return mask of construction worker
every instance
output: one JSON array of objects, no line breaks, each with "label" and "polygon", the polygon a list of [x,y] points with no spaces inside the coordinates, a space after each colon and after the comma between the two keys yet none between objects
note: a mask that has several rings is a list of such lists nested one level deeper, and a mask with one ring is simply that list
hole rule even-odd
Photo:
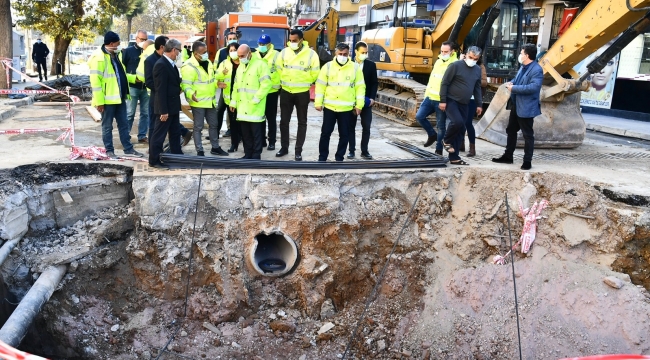
[{"label": "construction worker", "polygon": [[182,58],[182,62],[184,63],[189,60],[192,55],[193,51],[190,50],[190,46],[189,45],[185,45],[183,48]]},{"label": "construction worker", "polygon": [[230,104],[231,110],[237,109],[237,115],[236,120],[240,123],[245,154],[244,159],[261,159],[262,145],[265,130],[264,127],[264,121],[266,105],[266,98],[272,86],[272,84],[267,63],[261,59],[252,56],[252,51],[248,45],[242,43],[237,50],[237,54],[239,58],[240,64],[236,72]]},{"label": "construction worker", "polygon": [[190,106],[192,111],[194,124],[193,129],[194,141],[196,150],[198,156],[204,156],[204,150],[202,144],[202,137],[201,133],[203,128],[204,120],[208,123],[209,127],[210,142],[212,147],[210,153],[214,155],[226,156],[230,155],[219,147],[219,140],[216,101],[216,88],[214,71],[213,67],[208,58],[207,46],[204,42],[198,41],[193,43],[191,51],[193,55],[185,61],[181,69],[181,76],[182,78],[181,87]]},{"label": "construction worker", "polygon": [[257,50],[253,56],[265,60],[269,68],[270,75],[271,77],[272,87],[266,99],[265,122],[265,131],[267,122],[268,124],[268,150],[275,150],[275,146],[277,134],[277,114],[278,98],[280,87],[280,75],[275,66],[278,57],[280,53],[276,50],[271,42],[271,36],[264,34],[259,37]]},{"label": "construction worker", "polygon": [[[224,60],[229,59],[229,53],[228,46],[229,44],[238,43],[238,38],[242,34],[232,31],[228,30],[226,34],[226,42],[224,48],[219,49],[215,57],[214,62],[215,73],[217,73],[216,70],[219,66]],[[220,132],[223,124],[224,114],[228,106],[224,103],[223,92],[220,97],[217,109],[218,123],[218,128]],[[227,130],[223,136],[227,137],[231,136],[230,123],[230,117],[226,118]]]},{"label": "construction worker", "polygon": [[[231,111],[230,104],[230,100],[232,96],[232,86],[237,70],[240,65],[239,58],[237,52],[239,45],[236,41],[235,43],[228,44],[227,49],[229,52],[229,58],[221,63],[215,73],[216,80],[218,81],[217,85],[222,91],[224,103],[228,106],[228,117],[235,120],[237,116],[236,108],[231,108],[235,111]],[[227,152],[231,153],[237,151],[239,143],[241,140],[241,133],[239,124],[236,120],[231,124],[231,145]]]},{"label": "construction worker", "polygon": [[88,64],[90,71],[90,80],[92,91],[92,104],[102,115],[102,137],[107,156],[112,159],[118,158],[114,153],[113,140],[113,118],[116,121],[120,139],[124,150],[124,154],[128,156],[140,157],[144,154],[135,151],[131,142],[128,127],[126,102],[129,98],[128,83],[124,66],[120,61],[118,54],[121,49],[119,36],[115,32],[109,31],[104,36],[104,45],[93,53],[90,58]]},{"label": "construction worker", "polygon": [[149,124],[149,114],[148,114],[150,98],[147,90],[143,81],[137,79],[136,72],[138,67],[144,50],[143,47],[144,42],[148,40],[147,32],[143,30],[138,30],[136,34],[136,39],[135,44],[121,51],[122,61],[126,69],[126,74],[129,85],[129,91],[131,99],[127,103],[128,107],[127,111],[128,127],[130,133],[134,122],[136,109],[139,101],[140,105],[140,117],[138,125],[138,129],[137,138],[139,143],[148,143],[147,133]]},{"label": "construction worker", "polygon": [[318,77],[320,69],[319,57],[314,50],[310,49],[308,43],[304,41],[302,31],[295,29],[290,31],[288,47],[284,48],[281,52],[276,63],[276,68],[280,73],[281,86],[280,97],[281,120],[280,124],[281,138],[281,149],[276,153],[276,157],[287,155],[289,146],[289,127],[294,105],[296,109],[298,121],[298,128],[295,149],[295,161],[302,161],[302,150],[306,135],[307,127],[307,112],[310,101],[309,89]]},{"label": "construction worker", "polygon": [[[416,119],[426,131],[428,136],[424,146],[428,147],[437,141],[436,146],[435,153],[442,156],[442,139],[444,138],[446,130],[446,113],[439,109],[440,95],[440,90],[442,79],[447,68],[450,64],[458,60],[457,54],[453,49],[453,43],[445,40],[442,44],[438,58],[434,64],[429,80],[425,94],[425,98],[416,114]],[[434,112],[436,113],[436,125],[438,132],[436,132],[427,117]]]},{"label": "construction worker", "polygon": [[361,66],[349,59],[349,45],[340,42],[336,47],[335,58],[324,66],[320,71],[316,84],[316,93],[314,106],[317,111],[323,111],[323,121],[319,146],[319,161],[326,161],[329,153],[329,141],[335,125],[337,125],[339,136],[339,140],[335,157],[336,161],[343,161],[348,142],[350,123],[353,117],[360,115],[365,101],[365,91],[366,87]]}]

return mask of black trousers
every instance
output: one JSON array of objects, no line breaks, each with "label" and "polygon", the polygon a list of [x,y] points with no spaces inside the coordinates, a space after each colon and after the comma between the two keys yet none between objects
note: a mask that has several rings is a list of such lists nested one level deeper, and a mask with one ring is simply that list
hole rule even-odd
[{"label": "black trousers", "polygon": [[335,157],[336,161],[343,161],[345,152],[348,145],[348,134],[352,115],[352,111],[337,112],[324,108],[323,111],[323,121],[319,145],[319,161],[326,161],[329,153],[329,146],[331,135],[333,132],[335,125],[337,125],[339,136],[339,140]]},{"label": "black trousers", "polygon": [[444,142],[451,145],[455,151],[454,153],[449,153],[449,161],[455,161],[460,160],[459,152],[460,146],[464,138],[464,135],[466,131],[465,124],[468,112],[468,104],[462,104],[447,97],[446,110],[445,110],[447,117],[447,127],[444,139]]},{"label": "black trousers", "polygon": [[223,98],[223,94],[219,97],[219,101],[217,105],[217,116],[218,128],[219,132],[221,131],[223,123],[225,113],[228,108]]},{"label": "black trousers", "polygon": [[160,119],[160,115],[156,115],[154,131],[149,143],[149,164],[154,165],[160,163],[160,155],[163,151],[163,146],[165,138],[169,135],[170,151],[173,154],[182,154],[180,141],[181,137],[179,114],[170,114],[167,120],[163,122]]},{"label": "black trousers", "polygon": [[273,145],[276,143],[277,131],[277,109],[279,94],[279,92],[275,92],[267,94],[266,100],[265,115],[266,119],[264,123],[266,130],[266,125],[268,122],[268,143]]},{"label": "black trousers", "polygon": [[294,106],[295,106],[298,120],[298,126],[295,150],[295,155],[301,155],[306,136],[307,126],[307,113],[310,100],[309,91],[293,94],[284,90],[280,90],[280,99],[281,119],[280,123],[281,139],[281,147],[288,150],[290,137],[289,126]]},{"label": "black trousers", "polygon": [[505,153],[506,156],[512,157],[516,148],[518,131],[521,130],[525,141],[524,150],[524,156],[523,161],[532,162],[534,147],[534,129],[533,131],[534,118],[523,118],[516,115],[516,105],[512,101],[508,125],[506,129],[507,137],[507,143]]},{"label": "black trousers", "polygon": [[47,63],[46,59],[44,59],[35,62],[39,76],[39,80],[42,80],[43,78],[41,71],[43,71],[44,77],[45,75],[45,80],[47,80]]},{"label": "black trousers", "polygon": [[[362,153],[368,153],[368,146],[370,135],[370,129],[372,121],[372,107],[364,107],[362,110],[360,115],[361,119],[362,131],[361,144],[360,148]],[[355,152],[356,148],[355,147],[356,144],[355,133],[357,122],[357,116],[353,109],[350,121],[349,134],[349,152]]]},{"label": "black trousers", "polygon": [[240,122],[236,120],[237,114],[237,110],[233,111],[230,111],[230,107],[228,107],[227,111],[229,119],[231,119],[230,123],[231,139],[231,145],[235,148],[237,148],[239,144],[242,140],[241,133],[241,129]]},{"label": "black trousers", "polygon": [[[263,141],[265,129],[264,122],[258,122],[236,121],[239,125],[241,129],[241,135],[243,140],[245,159],[255,159],[260,160],[263,147]],[[231,122],[231,128],[234,126]]]}]

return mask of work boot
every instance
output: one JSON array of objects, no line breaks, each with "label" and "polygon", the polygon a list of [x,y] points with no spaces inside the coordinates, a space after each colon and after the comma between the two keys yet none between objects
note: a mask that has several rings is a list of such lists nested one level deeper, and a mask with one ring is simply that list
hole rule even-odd
[{"label": "work boot", "polygon": [[530,170],[532,167],[531,162],[529,161],[524,161],[521,167],[522,170]]},{"label": "work boot", "polygon": [[475,144],[470,144],[470,149],[468,153],[467,154],[468,157],[474,157],[476,155],[475,148]]},{"label": "work boot", "polygon": [[435,143],[437,139],[437,134],[432,135],[434,136],[428,136],[427,140],[424,144],[424,147],[428,147]]},{"label": "work boot", "polygon": [[504,154],[499,158],[494,158],[493,157],[492,162],[499,163],[509,164],[513,164],[513,158]]}]

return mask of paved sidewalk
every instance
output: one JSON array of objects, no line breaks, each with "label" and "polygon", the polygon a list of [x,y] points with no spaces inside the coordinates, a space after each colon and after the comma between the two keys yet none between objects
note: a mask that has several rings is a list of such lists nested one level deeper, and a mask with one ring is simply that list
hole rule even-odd
[{"label": "paved sidewalk", "polygon": [[650,122],[638,121],[593,114],[583,113],[583,117],[586,124],[586,129],[615,135],[635,138],[647,140],[650,140]]}]

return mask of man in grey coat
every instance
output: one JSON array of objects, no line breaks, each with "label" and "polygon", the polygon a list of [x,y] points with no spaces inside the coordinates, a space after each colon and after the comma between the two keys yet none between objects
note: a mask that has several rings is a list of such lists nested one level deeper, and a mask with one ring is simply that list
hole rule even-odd
[{"label": "man in grey coat", "polygon": [[541,114],[540,95],[543,77],[543,71],[540,65],[535,61],[537,53],[536,45],[531,44],[526,44],[521,51],[518,60],[522,65],[513,81],[506,84],[506,87],[512,92],[507,107],[510,111],[509,124],[506,129],[507,137],[507,143],[505,153],[499,158],[493,158],[492,162],[512,164],[517,141],[517,133],[521,129],[525,142],[523,163],[521,167],[522,171],[531,169],[531,165],[534,147],[534,134],[533,127],[534,117]]}]

